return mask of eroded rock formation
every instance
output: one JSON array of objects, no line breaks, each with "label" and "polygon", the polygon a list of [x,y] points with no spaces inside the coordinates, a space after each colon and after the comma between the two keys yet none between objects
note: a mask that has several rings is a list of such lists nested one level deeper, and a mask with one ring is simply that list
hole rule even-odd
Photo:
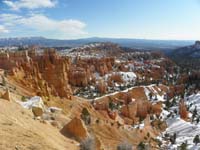
[{"label": "eroded rock formation", "polygon": [[70,98],[70,96],[72,93],[68,80],[68,73],[70,64],[70,60],[68,58],[59,56],[54,50],[47,50],[42,54],[36,53],[33,49],[32,51],[12,52],[6,53],[2,53],[0,56],[0,68],[5,69],[8,73],[10,75],[14,77],[16,81],[21,83],[25,87],[33,89],[38,95],[46,96],[50,96],[51,95]]}]

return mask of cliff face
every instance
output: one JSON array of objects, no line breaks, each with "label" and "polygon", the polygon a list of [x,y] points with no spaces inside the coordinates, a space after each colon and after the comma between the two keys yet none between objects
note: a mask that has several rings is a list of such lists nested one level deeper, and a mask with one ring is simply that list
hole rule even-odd
[{"label": "cliff face", "polygon": [[33,50],[27,51],[0,53],[0,68],[4,69],[10,75],[19,83],[20,83],[25,87],[33,89],[37,95],[44,96],[48,96],[52,95],[57,96],[70,98],[70,96],[72,93],[71,87],[77,87],[81,88],[96,83],[95,72],[101,76],[107,74],[112,71],[112,67],[115,63],[115,59],[110,57],[96,58],[85,58],[83,59],[78,57],[73,61],[71,57],[67,57],[58,55],[52,48],[41,53],[37,53]]},{"label": "cliff face", "polygon": [[7,70],[8,74],[12,76],[17,82],[21,82],[25,87],[33,89],[39,95],[47,96],[51,95],[70,98],[70,96],[72,93],[71,88],[68,82],[68,74],[70,62],[70,60],[66,58],[64,58],[56,54],[57,53],[53,50],[48,50],[50,51],[44,51],[44,53],[42,54],[38,54],[34,51],[31,51],[27,52],[27,51],[11,53],[4,53],[0,55],[0,68]]},{"label": "cliff face", "polygon": [[85,87],[92,83],[95,83],[96,79],[94,74],[98,72],[100,76],[104,76],[106,74],[110,71],[112,71],[112,66],[113,66],[115,61],[114,58],[92,58],[82,59],[77,57],[74,62],[74,63],[70,65],[69,74],[69,81],[72,86]]}]

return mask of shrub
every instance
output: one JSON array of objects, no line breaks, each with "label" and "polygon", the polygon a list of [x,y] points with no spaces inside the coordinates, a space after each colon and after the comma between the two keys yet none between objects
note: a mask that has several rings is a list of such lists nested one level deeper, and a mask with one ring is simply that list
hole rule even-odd
[{"label": "shrub", "polygon": [[100,120],[98,118],[96,121],[96,124],[99,124],[100,122]]},{"label": "shrub", "polygon": [[132,145],[126,142],[124,142],[122,143],[117,146],[117,150],[132,150]]},{"label": "shrub", "polygon": [[86,109],[88,108],[83,108],[82,111],[82,115],[87,116],[89,116],[90,115],[88,110]]},{"label": "shrub", "polygon": [[150,137],[150,133],[148,131],[147,135],[148,139]]},{"label": "shrub", "polygon": [[2,76],[2,82],[3,86],[6,86],[7,84],[6,80],[4,76]]},{"label": "shrub", "polygon": [[86,140],[81,141],[80,146],[80,150],[95,150],[96,149],[95,146],[95,139],[93,137],[89,137],[85,139]]},{"label": "shrub", "polygon": [[24,96],[22,96],[21,99],[22,102],[25,102],[26,101],[26,97]]},{"label": "shrub", "polygon": [[89,125],[91,121],[91,119],[89,111],[88,112],[87,108],[83,108],[81,115],[82,120],[84,121],[86,125]]},{"label": "shrub", "polygon": [[109,108],[110,110],[114,110],[115,108],[115,103],[110,100],[109,103]]},{"label": "shrub", "polygon": [[138,150],[145,150],[146,148],[145,144],[143,143],[145,142],[140,142],[137,147]]},{"label": "shrub", "polygon": [[187,150],[187,143],[182,143],[179,148],[181,149],[179,150]]}]

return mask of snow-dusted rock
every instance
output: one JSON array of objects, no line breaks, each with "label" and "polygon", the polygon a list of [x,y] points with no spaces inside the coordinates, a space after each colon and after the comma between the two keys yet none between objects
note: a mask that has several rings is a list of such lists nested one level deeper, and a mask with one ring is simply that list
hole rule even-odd
[{"label": "snow-dusted rock", "polygon": [[35,96],[31,98],[27,101],[25,102],[20,102],[20,103],[23,107],[27,109],[31,109],[33,107],[39,107],[43,109],[45,108],[42,98],[38,96]]},{"label": "snow-dusted rock", "polygon": [[56,113],[57,112],[61,112],[63,110],[61,108],[55,107],[50,107],[46,110],[49,112]]},{"label": "snow-dusted rock", "polygon": [[1,96],[1,98],[6,100],[11,101],[10,94],[9,90],[7,89],[5,93]]},{"label": "snow-dusted rock", "polygon": [[42,115],[45,110],[45,106],[41,97],[37,96],[35,96],[33,97],[27,101],[25,102],[18,102],[22,105],[21,106],[27,109],[31,109],[33,112],[33,113],[36,117],[38,116],[42,116]]}]

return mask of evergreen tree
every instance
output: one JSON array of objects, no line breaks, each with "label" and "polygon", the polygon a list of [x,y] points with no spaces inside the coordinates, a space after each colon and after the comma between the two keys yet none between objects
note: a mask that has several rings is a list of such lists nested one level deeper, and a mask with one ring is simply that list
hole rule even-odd
[{"label": "evergreen tree", "polygon": [[152,100],[152,96],[153,96],[151,92],[150,91],[149,96],[150,100]]},{"label": "evergreen tree", "polygon": [[180,150],[187,150],[187,141],[186,143],[182,143],[180,147]]},{"label": "evergreen tree", "polygon": [[197,146],[198,143],[200,143],[199,135],[196,135],[194,139],[193,140],[193,144],[194,142]]},{"label": "evergreen tree", "polygon": [[192,121],[193,123],[195,116],[196,118],[197,112],[197,108],[196,105],[192,115]]},{"label": "evergreen tree", "polygon": [[200,120],[200,117],[198,117],[196,121],[197,123],[198,124]]},{"label": "evergreen tree", "polygon": [[177,143],[176,142],[176,133],[174,133],[173,136],[170,137],[170,142],[173,144]]},{"label": "evergreen tree", "polygon": [[109,107],[112,111],[113,110],[115,109],[115,105],[110,99],[109,103]]},{"label": "evergreen tree", "polygon": [[168,110],[171,104],[169,100],[167,99],[165,103],[167,110]]}]

